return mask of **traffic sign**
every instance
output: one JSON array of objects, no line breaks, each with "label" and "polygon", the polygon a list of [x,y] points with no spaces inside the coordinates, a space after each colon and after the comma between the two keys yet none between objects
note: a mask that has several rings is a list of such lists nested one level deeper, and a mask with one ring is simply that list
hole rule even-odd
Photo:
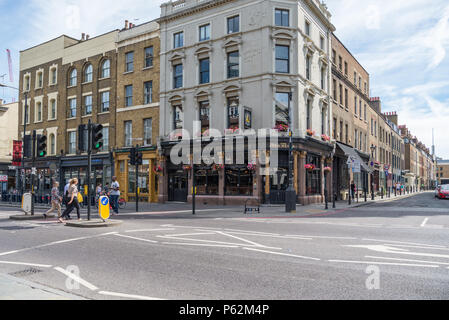
[{"label": "traffic sign", "polygon": [[99,198],[99,214],[100,218],[104,220],[108,220],[110,217],[110,211],[109,198],[105,196]]}]

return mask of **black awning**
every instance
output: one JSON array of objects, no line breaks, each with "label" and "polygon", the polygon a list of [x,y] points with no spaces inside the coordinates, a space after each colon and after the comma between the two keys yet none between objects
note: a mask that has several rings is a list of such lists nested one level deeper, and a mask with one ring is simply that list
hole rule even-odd
[{"label": "black awning", "polygon": [[373,171],[362,159],[359,155],[357,151],[353,148],[342,144],[337,142],[337,146],[349,157],[352,157],[355,161],[360,162],[362,167],[366,172],[370,173]]}]

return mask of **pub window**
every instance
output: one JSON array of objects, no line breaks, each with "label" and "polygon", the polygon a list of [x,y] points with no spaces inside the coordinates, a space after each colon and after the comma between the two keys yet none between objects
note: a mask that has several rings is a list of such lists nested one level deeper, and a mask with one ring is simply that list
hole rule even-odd
[{"label": "pub window", "polygon": [[213,168],[207,167],[201,167],[197,169],[196,168],[195,172],[197,191],[197,195],[219,195],[219,174],[218,170],[214,170]]},{"label": "pub window", "polygon": [[321,194],[321,161],[320,157],[312,155],[307,155],[307,164],[311,164],[315,166],[315,169],[311,170],[312,171],[306,170],[306,194],[309,195],[317,195]]},{"label": "pub window", "polygon": [[207,136],[209,135],[210,123],[210,106],[208,101],[202,101],[204,102],[200,102],[200,114],[201,130],[201,134]]},{"label": "pub window", "polygon": [[289,120],[288,122],[289,114],[289,93],[283,93],[278,92],[276,93],[275,106],[275,124],[276,128],[280,129],[284,128],[288,128]]},{"label": "pub window", "polygon": [[239,102],[238,98],[232,98],[228,99],[228,129],[237,130],[240,128],[239,106]]},{"label": "pub window", "polygon": [[245,168],[234,166],[227,166],[225,172],[225,196],[252,196],[253,192],[252,193],[253,187],[253,171],[249,170]]}]

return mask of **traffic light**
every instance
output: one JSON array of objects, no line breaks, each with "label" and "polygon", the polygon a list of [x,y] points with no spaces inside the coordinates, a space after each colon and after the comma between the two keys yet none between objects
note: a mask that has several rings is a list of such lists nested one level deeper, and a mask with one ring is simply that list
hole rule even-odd
[{"label": "traffic light", "polygon": [[25,135],[24,139],[23,156],[25,158],[31,158],[32,156],[32,136],[30,135]]},{"label": "traffic light", "polygon": [[87,125],[83,124],[78,126],[78,150],[81,152],[86,152],[88,147],[86,141],[87,143],[88,137]]},{"label": "traffic light", "polygon": [[130,158],[130,165],[136,165],[137,156],[137,152],[136,148],[132,148],[130,151],[129,160]]},{"label": "traffic light", "polygon": [[139,166],[143,165],[143,154],[138,152],[136,154],[136,165],[141,165]]},{"label": "traffic light", "polygon": [[46,152],[47,146],[47,137],[44,135],[38,135],[37,140],[37,157],[40,158],[45,157],[47,154],[47,150]]},{"label": "traffic light", "polygon": [[92,124],[92,150],[98,150],[102,148],[103,146],[103,140],[102,142],[103,137],[102,130],[103,130],[103,126],[100,124]]}]

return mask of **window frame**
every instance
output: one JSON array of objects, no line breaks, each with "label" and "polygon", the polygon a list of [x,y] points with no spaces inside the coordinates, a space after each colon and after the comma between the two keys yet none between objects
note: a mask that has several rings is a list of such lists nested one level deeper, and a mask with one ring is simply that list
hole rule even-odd
[{"label": "window frame", "polygon": [[[284,27],[289,27],[290,25],[290,11],[289,9],[279,8],[275,8],[275,18],[274,16],[275,22],[275,26]],[[285,18],[284,14],[287,13],[287,22],[286,26],[285,23],[284,17]],[[278,13],[280,14],[280,24],[278,24],[278,19],[277,21]]]},{"label": "window frame", "polygon": [[[134,51],[130,51],[126,53],[125,54],[125,73],[129,73],[134,71]],[[131,57],[131,59],[128,58]]]},{"label": "window frame", "polygon": [[[241,32],[240,31],[240,15],[233,15],[235,16],[228,17],[226,21],[227,21],[227,34],[232,34]],[[237,30],[233,30],[236,26],[235,20],[236,22],[237,20]],[[231,22],[232,24],[232,25],[230,24]],[[233,26],[232,27],[232,28],[229,27]]]},{"label": "window frame", "polygon": [[[208,41],[211,39],[211,24],[209,23],[202,25],[199,26],[199,42]],[[204,35],[204,38],[201,37]],[[202,32],[203,31],[205,32]]]},{"label": "window frame", "polygon": [[[288,74],[290,73],[290,46],[276,44],[275,47],[275,73],[279,73]],[[287,48],[288,56],[287,58],[282,58],[278,57],[278,48]],[[278,61],[285,62],[286,60],[287,64],[287,71],[279,71],[278,68]]]},{"label": "window frame", "polygon": [[[125,88],[125,107],[132,107],[133,105],[133,86],[132,84],[130,85],[126,85]],[[131,95],[127,95],[129,94],[129,88],[130,90]]]},{"label": "window frame", "polygon": [[[199,84],[205,84],[210,83],[210,59],[208,56],[207,58],[201,59],[199,61]],[[206,69],[203,69],[203,67],[206,67]],[[207,60],[207,64],[205,63]]]},{"label": "window frame", "polygon": [[182,31],[178,31],[180,32],[173,33],[173,49],[175,49],[184,47],[184,32]]},{"label": "window frame", "polygon": [[[179,64],[173,65],[173,89],[178,89],[183,87],[183,64],[181,63]],[[177,72],[178,70],[179,67],[180,72]],[[179,86],[178,84],[179,81]]]},{"label": "window frame", "polygon": [[145,48],[144,49],[144,68],[149,68],[153,67],[154,59],[154,46],[150,46]]}]

